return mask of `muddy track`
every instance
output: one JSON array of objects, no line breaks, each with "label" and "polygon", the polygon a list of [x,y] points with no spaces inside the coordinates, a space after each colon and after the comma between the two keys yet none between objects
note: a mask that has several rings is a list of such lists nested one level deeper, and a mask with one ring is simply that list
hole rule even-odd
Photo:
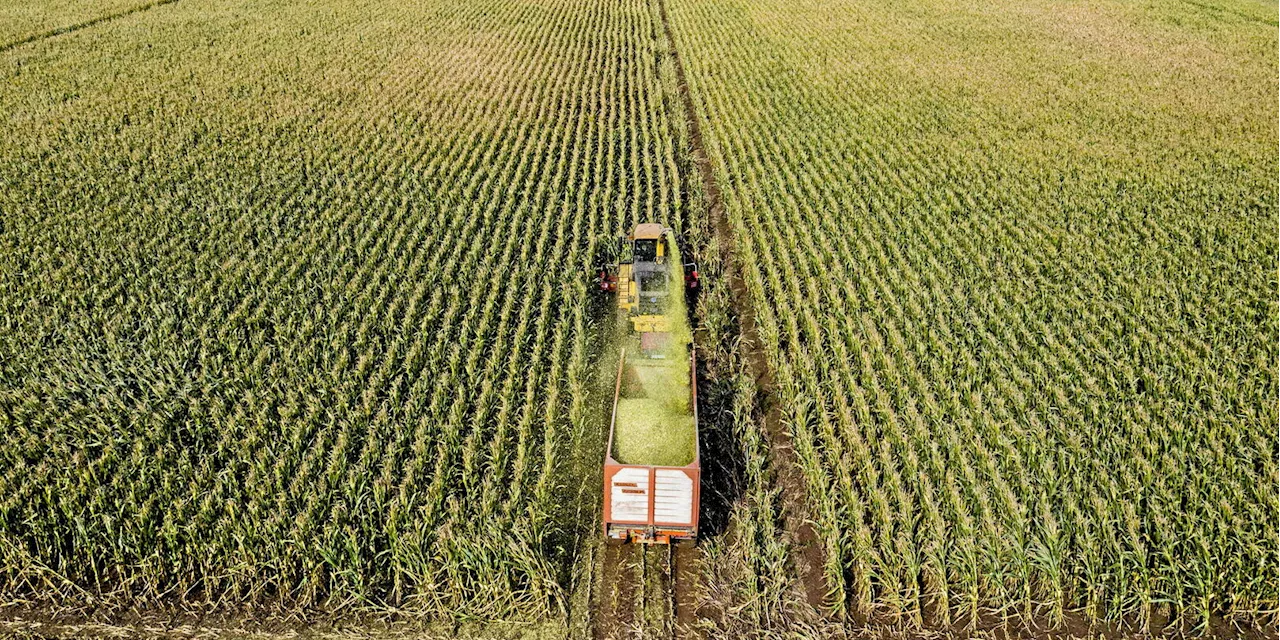
[{"label": "muddy track", "polygon": [[597,588],[592,596],[592,637],[598,640],[619,640],[630,637],[635,621],[638,576],[635,570],[635,549],[629,545],[615,545],[603,543],[600,548],[600,579],[597,583]]},{"label": "muddy track", "polygon": [[732,295],[732,306],[740,325],[744,358],[764,404],[764,423],[776,476],[781,488],[785,505],[784,526],[801,553],[797,566],[808,604],[821,608],[827,589],[822,572],[824,565],[823,551],[811,524],[805,516],[807,510],[806,489],[789,433],[782,421],[781,412],[775,394],[774,375],[762,346],[749,292],[742,276],[740,257],[736,255],[733,231],[727,217],[721,193],[705,145],[697,110],[671,26],[666,0],[656,0],[675,70],[681,100],[689,128],[693,159],[701,179],[713,232],[726,256],[725,273]]},{"label": "muddy track", "polygon": [[605,544],[600,547],[599,577],[592,595],[592,637],[598,640],[619,640],[636,637],[659,637],[696,638],[697,583],[701,557],[696,547],[681,545],[641,545],[635,544],[613,545]]},{"label": "muddy track", "polygon": [[701,571],[701,552],[693,545],[673,545],[669,551],[670,555],[669,566],[674,578],[673,591],[673,603],[677,637],[688,638],[697,637],[694,627],[697,617],[697,587]]},{"label": "muddy track", "polygon": [[81,22],[47,31],[34,34],[6,43],[0,44],[0,54],[23,45],[73,32],[164,5],[171,4],[179,0],[156,0],[117,12],[89,19]]}]

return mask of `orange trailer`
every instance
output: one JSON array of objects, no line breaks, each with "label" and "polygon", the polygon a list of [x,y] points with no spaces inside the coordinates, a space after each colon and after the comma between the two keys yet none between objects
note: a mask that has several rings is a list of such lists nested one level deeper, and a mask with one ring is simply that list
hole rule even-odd
[{"label": "orange trailer", "polygon": [[[692,420],[692,461],[682,466],[671,466],[623,463],[616,458],[615,439],[618,435],[620,411],[635,410],[623,405],[629,392],[624,385],[624,372],[628,366],[625,349],[620,357],[610,430],[604,465],[604,534],[611,541],[666,544],[674,540],[692,541],[697,539],[700,500],[700,454],[698,442],[696,355],[691,348],[689,358],[690,396],[688,405]],[[634,366],[662,366],[661,362],[638,358]]]}]

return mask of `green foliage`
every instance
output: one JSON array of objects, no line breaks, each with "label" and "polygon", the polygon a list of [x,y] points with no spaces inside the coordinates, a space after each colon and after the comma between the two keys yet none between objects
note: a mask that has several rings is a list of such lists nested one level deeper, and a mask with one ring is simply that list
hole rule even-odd
[{"label": "green foliage", "polygon": [[[583,537],[597,534],[570,499],[585,487],[577,446],[604,394],[591,385],[595,334],[584,280],[601,239],[653,219],[697,233],[676,82],[653,3],[479,0],[176,3],[0,51],[0,599],[115,611],[174,603],[204,610],[255,604],[293,613],[371,608],[466,620],[557,620]],[[1205,628],[1214,616],[1274,630],[1280,541],[1277,497],[1277,39],[1274,9],[1241,3],[858,0],[670,0],[670,15],[756,317],[811,502],[808,515],[826,558],[827,615],[921,623],[927,611],[955,623],[994,613],[1062,621],[1068,614]],[[707,586],[735,633],[768,627],[803,637],[815,620],[800,598],[767,443],[721,288],[701,311],[725,413],[709,418],[742,458],[741,495],[724,538],[707,542]],[[127,10],[131,3],[81,1],[0,6],[0,45]]]},{"label": "green foliage", "polygon": [[370,608],[449,619],[559,620],[585,520],[567,496],[595,472],[570,464],[586,410],[601,402],[583,375],[590,365],[588,275],[596,242],[644,219],[680,225],[672,139],[659,105],[655,60],[641,34],[652,28],[644,3],[346,2],[285,3],[237,0],[218,4],[178,2],[0,53],[0,526],[0,599],[114,610],[175,605],[217,610],[248,604],[297,614]]},{"label": "green foliage", "polygon": [[1277,586],[1277,306],[1276,302],[1277,48],[1274,7],[1202,8],[1200,4],[1018,1],[873,3],[860,0],[670,0],[670,18],[726,206],[781,407],[807,480],[814,526],[827,556],[828,614],[921,624],[925,618],[968,624],[987,614],[1059,623],[1069,611],[1142,625],[1172,615],[1172,624],[1203,630],[1213,616],[1274,629]]}]

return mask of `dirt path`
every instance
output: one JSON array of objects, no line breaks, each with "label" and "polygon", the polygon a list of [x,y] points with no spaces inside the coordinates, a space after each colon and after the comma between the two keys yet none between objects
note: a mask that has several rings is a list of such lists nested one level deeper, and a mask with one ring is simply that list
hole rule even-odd
[{"label": "dirt path", "polygon": [[823,550],[811,525],[805,517],[806,507],[805,486],[791,442],[790,434],[781,420],[781,412],[774,396],[774,376],[762,346],[749,293],[741,274],[740,259],[736,254],[733,230],[727,218],[721,192],[707,154],[700,122],[681,57],[676,47],[667,7],[667,0],[656,0],[676,73],[680,96],[690,130],[693,160],[700,176],[707,203],[713,231],[727,258],[725,272],[732,293],[733,309],[740,322],[744,358],[764,404],[764,425],[770,444],[770,449],[786,508],[784,527],[801,552],[797,567],[809,604],[820,608],[827,590],[822,571],[824,565]]}]

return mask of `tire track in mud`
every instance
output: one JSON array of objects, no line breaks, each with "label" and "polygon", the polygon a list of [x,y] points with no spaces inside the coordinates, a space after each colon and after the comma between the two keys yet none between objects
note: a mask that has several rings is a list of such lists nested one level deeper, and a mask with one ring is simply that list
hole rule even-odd
[{"label": "tire track in mud", "polygon": [[4,53],[21,46],[88,28],[99,24],[165,5],[175,3],[180,0],[156,0],[117,12],[100,16],[67,26],[60,27],[50,30],[29,35],[7,43],[0,44],[0,53]]},{"label": "tire track in mud", "polygon": [[697,618],[697,590],[701,566],[701,553],[695,546],[676,544],[670,550],[669,566],[673,575],[673,603],[677,637],[698,638],[694,628]]},{"label": "tire track in mud", "polygon": [[696,593],[700,556],[697,548],[691,545],[652,545],[603,543],[601,547],[598,586],[592,596],[592,621],[591,636],[597,640],[617,640],[658,637],[696,638]]},{"label": "tire track in mud", "polygon": [[656,0],[676,75],[680,98],[688,125],[693,161],[701,179],[713,234],[728,258],[725,262],[725,275],[732,293],[731,304],[740,324],[744,359],[762,399],[764,425],[785,505],[784,526],[800,552],[797,570],[808,603],[821,611],[827,588],[822,569],[825,565],[824,553],[815,531],[805,514],[807,510],[806,488],[788,430],[782,422],[781,410],[775,392],[774,374],[763,349],[749,292],[743,279],[740,258],[736,255],[732,228],[727,218],[723,198],[707,153],[698,113],[672,30],[666,0]]},{"label": "tire track in mud", "polygon": [[600,553],[600,578],[596,591],[592,597],[593,620],[592,637],[598,640],[621,640],[630,636],[635,623],[636,579],[634,568],[635,550],[629,545],[621,545],[602,542]]}]

